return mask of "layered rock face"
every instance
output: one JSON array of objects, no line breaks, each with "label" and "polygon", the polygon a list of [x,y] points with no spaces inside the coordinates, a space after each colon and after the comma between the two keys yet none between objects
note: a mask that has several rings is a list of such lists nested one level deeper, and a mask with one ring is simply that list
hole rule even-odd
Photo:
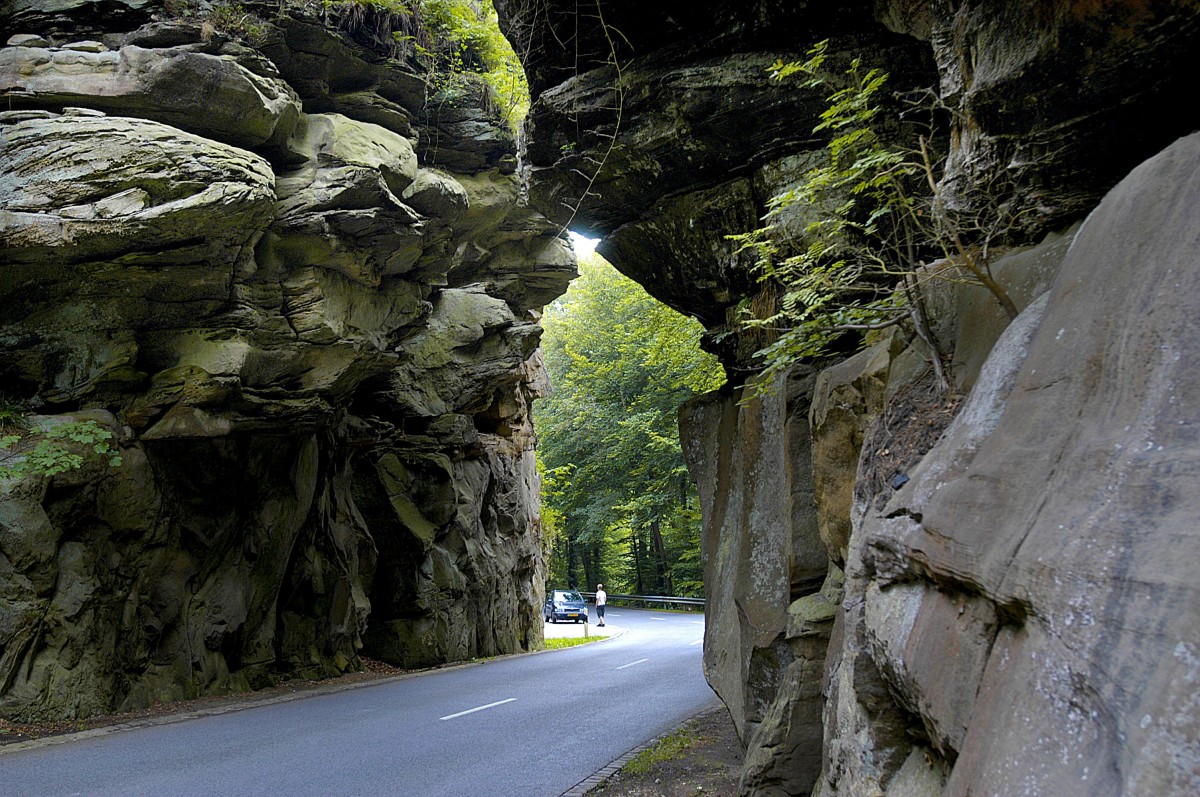
[{"label": "layered rock face", "polygon": [[705,670],[710,683],[728,706],[739,733],[749,749],[744,780],[755,787],[808,788],[820,770],[821,711],[820,686],[826,648],[840,593],[840,569],[829,567],[813,503],[811,436],[807,415],[815,383],[815,371],[799,369],[766,395],[741,404],[731,395],[712,394],[690,402],[681,410],[681,434],[688,466],[698,484],[704,515],[703,547],[706,554],[706,615]]},{"label": "layered rock face", "polygon": [[1124,175],[1200,125],[1195,106],[1184,102],[1188,52],[1200,39],[1195,3],[841,4],[836,9],[769,5],[599,3],[595,14],[511,0],[497,4],[509,31],[526,43],[535,100],[527,133],[529,194],[543,212],[603,237],[599,250],[664,302],[703,320],[736,385],[754,373],[750,355],[762,342],[736,330],[735,308],[764,300],[748,260],[724,236],[754,228],[770,194],[791,184],[819,157],[822,140],[810,133],[825,102],[799,88],[769,84],[761,67],[828,37],[835,68],[857,55],[890,71],[895,87],[929,89],[947,111],[947,165],[939,187],[952,212],[1001,232],[1013,249],[990,265],[1022,313],[1014,324],[986,290],[937,281],[930,297],[935,331],[948,352],[953,391],[937,389],[924,343],[892,333],[845,362],[806,364],[759,399],[735,388],[696,401],[681,412],[685,451],[703,499],[708,619],[704,666],[747,746],[746,794],[1192,794],[1200,775],[1193,700],[1196,594],[1183,575],[1191,561],[1195,402],[1188,403],[1195,228],[1195,144],[1189,139]]},{"label": "layered rock face", "polygon": [[779,57],[798,58],[816,41],[829,37],[835,63],[846,64],[859,53],[894,72],[898,89],[913,88],[937,80],[927,48],[870,20],[869,3],[852,3],[833,8],[782,8],[778,3],[601,3],[604,30],[593,13],[575,15],[574,7],[506,0],[496,3],[504,30],[521,47],[535,98],[526,125],[525,176],[532,202],[552,219],[602,238],[597,250],[666,305],[701,319],[730,364],[745,365],[756,346],[734,334],[737,303],[758,289],[750,268],[754,260],[725,237],[755,227],[768,199],[809,168],[824,139],[812,133],[813,121],[827,105],[822,91],[772,83],[765,70]]},{"label": "layered rock face", "polygon": [[[1194,432],[1197,348],[1191,343],[1197,268],[1195,213],[1200,137],[1192,134],[1133,171],[1090,215],[1067,251],[1050,290],[1028,306],[996,343],[962,409],[932,449],[904,471],[909,479],[897,489],[871,490],[860,482],[848,552],[840,645],[831,651],[826,714],[826,793],[977,794],[1191,794],[1200,786],[1196,696],[1199,594],[1191,574],[1196,532],[1193,486],[1200,461]],[[864,450],[859,478],[872,463]]]},{"label": "layered rock face", "polygon": [[14,720],[70,717],[354,668],[362,651],[408,667],[526,649],[540,640],[541,559],[530,401],[545,389],[538,352],[537,311],[574,276],[574,257],[558,228],[520,201],[513,137],[475,89],[434,97],[417,67],[371,40],[351,21],[265,4],[251,44],[203,21],[172,21],[160,2],[9,3],[3,26],[15,33],[0,53],[0,194],[0,385],[6,402],[49,416],[94,419],[114,432],[124,463],[5,483],[0,509],[0,712]]}]

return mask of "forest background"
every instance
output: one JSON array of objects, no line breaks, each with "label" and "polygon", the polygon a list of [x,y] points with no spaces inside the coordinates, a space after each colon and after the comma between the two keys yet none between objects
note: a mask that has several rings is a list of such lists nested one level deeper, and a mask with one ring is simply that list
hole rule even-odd
[{"label": "forest background", "polygon": [[549,588],[593,589],[601,581],[609,593],[703,596],[703,578],[700,551],[701,520],[696,489],[687,474],[679,439],[677,413],[679,406],[692,397],[721,387],[726,377],[716,358],[700,350],[701,324],[659,303],[594,252],[580,256],[580,277],[544,313],[543,351],[552,386],[551,395],[535,404],[539,465],[543,482],[542,528]]}]

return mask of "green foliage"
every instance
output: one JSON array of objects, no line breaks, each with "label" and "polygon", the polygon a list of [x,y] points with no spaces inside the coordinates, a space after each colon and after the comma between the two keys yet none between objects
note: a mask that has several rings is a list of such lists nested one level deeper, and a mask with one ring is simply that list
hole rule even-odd
[{"label": "green foliage", "polygon": [[269,29],[266,22],[243,7],[240,3],[232,2],[214,3],[210,10],[204,17],[213,27],[234,37],[243,39],[255,46],[265,43]]},{"label": "green foliage", "polygon": [[[888,145],[880,134],[881,96],[889,77],[878,69],[867,69],[855,58],[840,77],[844,85],[827,95],[829,104],[813,131],[831,133],[826,162],[810,170],[796,186],[771,198],[763,227],[732,238],[743,248],[757,252],[760,279],[781,286],[776,311],[763,318],[747,318],[745,326],[767,328],[780,334],[761,352],[768,376],[776,374],[798,360],[827,355],[847,331],[876,329],[898,323],[909,316],[911,294],[894,290],[898,280],[915,272],[915,236],[926,201],[914,192],[924,168],[905,151]],[[830,88],[830,78],[822,71],[827,55],[827,41],[812,47],[805,62],[778,62],[770,69],[774,80],[803,75],[806,88]],[[807,222],[797,226],[792,217],[799,211],[809,213]]]},{"label": "green foliage", "polygon": [[[500,32],[492,0],[280,0],[279,14],[290,6],[322,11],[328,20],[342,28],[364,33],[395,56],[411,53],[428,68],[432,89],[445,100],[467,90],[483,87],[506,123],[517,132],[529,108],[529,90],[523,67],[507,39]],[[271,24],[237,1],[227,0],[211,3],[200,0],[164,0],[164,12],[171,17],[197,20],[224,34],[260,47],[267,41]]]},{"label": "green foliage", "polygon": [[[543,560],[549,562],[552,558],[553,552],[560,538],[564,521],[561,511],[554,505],[543,500],[541,505],[540,516],[541,545]],[[536,467],[543,496],[554,490],[555,476],[547,473],[544,463],[541,449],[537,448],[535,452]]]},{"label": "green foliage", "polygon": [[[361,6],[370,7],[382,11],[399,14],[408,15],[414,14],[420,6],[419,0],[347,0],[347,2],[354,2]],[[327,6],[339,4],[339,0],[322,0]]]},{"label": "green foliage", "polygon": [[469,0],[412,0],[420,4],[425,23],[436,39],[446,43],[439,55],[446,72],[452,75],[479,72],[497,99],[499,110],[515,131],[520,127],[529,107],[529,90],[524,70],[510,44],[499,30],[497,16],[491,1],[473,2]]},{"label": "green foliage", "polygon": [[498,19],[491,0],[329,0],[325,0],[327,7],[358,6],[409,19],[411,23],[392,33],[393,39],[404,48],[410,50],[428,64],[434,91],[449,99],[479,81],[486,86],[502,116],[515,133],[519,128],[529,108],[529,90],[523,67],[508,41],[499,30]]},{"label": "green foliage", "polygon": [[0,395],[0,432],[15,430],[23,430],[28,428],[27,412],[19,403]]},{"label": "green foliage", "polygon": [[700,524],[694,488],[687,476],[678,437],[676,408],[690,397],[719,387],[724,378],[716,359],[699,351],[700,324],[663,306],[597,256],[581,261],[581,274],[564,297],[546,309],[543,346],[554,392],[534,406],[543,474],[543,534],[549,526],[554,536],[549,577],[554,586],[587,585],[603,580],[611,592],[687,590],[686,594],[698,595],[703,586],[698,554]]},{"label": "green foliage", "polygon": [[[773,80],[804,77],[803,88],[829,90],[827,106],[813,132],[830,134],[825,163],[809,171],[796,186],[771,198],[763,227],[731,238],[743,249],[757,252],[760,280],[770,283],[778,300],[772,311],[743,319],[746,329],[768,330],[775,339],[759,351],[767,376],[775,376],[797,361],[830,354],[850,332],[862,339],[862,333],[906,323],[932,350],[931,363],[944,390],[950,388],[941,363],[943,352],[930,327],[924,296],[924,282],[933,279],[973,282],[988,289],[1011,318],[1017,311],[1003,287],[992,278],[987,259],[988,244],[1004,225],[1000,218],[953,218],[941,202],[935,174],[942,161],[930,154],[927,128],[908,149],[890,144],[881,133],[889,121],[883,111],[888,74],[876,68],[866,69],[857,57],[839,74],[826,71],[828,41],[811,47],[806,61],[777,62],[768,69]],[[943,269],[923,269],[926,255],[938,255],[950,265]],[[968,245],[971,237],[983,240],[982,248]],[[760,391],[772,382],[760,381]],[[806,214],[805,224],[795,221]]]},{"label": "green foliage", "polygon": [[27,475],[51,476],[81,467],[89,459],[105,460],[111,467],[118,467],[123,460],[112,442],[112,433],[94,421],[56,422],[50,419],[41,419],[34,423],[25,415],[7,406],[0,409],[0,480],[17,479]]},{"label": "green foliage", "polygon": [[228,36],[243,40],[256,47],[266,42],[269,29],[268,23],[238,2],[226,2],[204,3],[197,0],[164,0],[163,9],[168,16],[184,19],[195,19]]}]

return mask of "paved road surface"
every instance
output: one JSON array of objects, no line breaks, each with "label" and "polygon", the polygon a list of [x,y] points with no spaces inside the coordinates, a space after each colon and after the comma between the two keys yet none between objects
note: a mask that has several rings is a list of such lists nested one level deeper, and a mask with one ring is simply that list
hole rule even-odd
[{"label": "paved road surface", "polygon": [[[620,636],[600,643],[536,655],[512,657],[362,688],[165,725],[151,726],[27,750],[0,753],[0,795],[6,797],[54,795],[185,797],[189,795],[403,795],[407,797],[556,797],[630,749],[666,731],[716,701],[701,672],[702,619],[696,615],[642,611],[610,607],[607,631],[624,631]],[[583,626],[547,626],[548,634],[577,633]]]}]

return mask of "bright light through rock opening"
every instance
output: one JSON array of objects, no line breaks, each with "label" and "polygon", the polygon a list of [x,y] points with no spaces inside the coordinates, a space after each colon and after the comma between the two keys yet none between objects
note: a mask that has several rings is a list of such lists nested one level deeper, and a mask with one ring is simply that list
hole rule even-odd
[{"label": "bright light through rock opening", "polygon": [[581,258],[591,255],[594,251],[599,239],[587,238],[573,231],[568,231],[575,251],[577,256]]}]

